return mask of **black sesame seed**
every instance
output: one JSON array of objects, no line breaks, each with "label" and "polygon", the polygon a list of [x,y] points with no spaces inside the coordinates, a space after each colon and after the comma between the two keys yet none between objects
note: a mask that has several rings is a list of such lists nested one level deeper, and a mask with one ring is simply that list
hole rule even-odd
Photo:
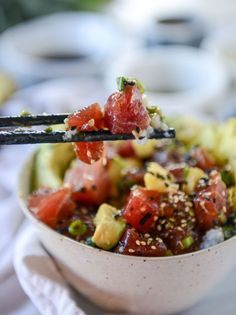
[{"label": "black sesame seed", "polygon": [[147,212],[142,218],[139,222],[140,225],[144,225],[147,221],[152,215],[152,213],[151,212]]}]

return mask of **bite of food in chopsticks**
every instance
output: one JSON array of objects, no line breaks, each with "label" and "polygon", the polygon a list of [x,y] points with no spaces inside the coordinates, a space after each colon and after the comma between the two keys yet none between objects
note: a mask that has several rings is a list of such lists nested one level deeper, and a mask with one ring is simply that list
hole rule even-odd
[{"label": "bite of food in chopsticks", "polygon": [[[75,151],[70,143],[42,145],[35,157],[35,168],[32,192],[28,200],[28,207],[35,217],[56,231],[83,244],[122,254],[140,256],[163,256],[183,254],[209,247],[236,235],[236,187],[235,183],[236,173],[235,157],[230,147],[235,144],[236,119],[222,125],[200,124],[190,120],[174,119],[170,124],[176,128],[178,139],[171,141],[160,141],[153,139],[141,144],[136,141],[98,141],[74,143]],[[145,98],[142,94],[142,88],[138,82],[121,79],[119,91],[109,97],[103,112],[96,103],[68,117],[66,121],[69,130],[65,137],[73,137],[75,132],[97,133],[106,126],[112,135],[134,134],[134,138],[145,137],[150,128],[157,127],[164,131],[167,127],[159,110],[145,105]],[[223,134],[227,135],[227,146],[224,138]],[[106,163],[100,158],[105,157]]]},{"label": "bite of food in chopsticks", "polygon": [[67,131],[54,131],[49,127],[42,131],[17,129],[13,131],[0,131],[0,144],[19,144],[42,143],[75,142],[75,149],[78,157],[86,163],[90,163],[101,158],[103,150],[103,141],[111,140],[112,141],[119,140],[138,139],[136,140],[172,138],[175,138],[175,129],[167,127],[163,120],[163,117],[159,108],[155,106],[150,106],[148,99],[141,84],[138,80],[122,77],[117,78],[118,91],[112,94],[108,99],[103,111],[97,102],[72,114],[65,114],[43,115],[33,116],[26,114],[16,117],[0,117],[0,127],[13,127],[21,125],[25,126],[36,125],[45,125],[56,124],[65,122]]}]

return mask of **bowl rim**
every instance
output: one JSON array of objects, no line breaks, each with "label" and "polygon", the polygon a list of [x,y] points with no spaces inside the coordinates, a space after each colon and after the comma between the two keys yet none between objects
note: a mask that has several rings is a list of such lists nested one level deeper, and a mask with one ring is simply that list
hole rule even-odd
[{"label": "bowl rim", "polygon": [[228,244],[236,240],[236,235],[222,242],[205,249],[201,249],[193,252],[182,254],[175,255],[171,256],[151,257],[147,256],[138,256],[126,255],[105,250],[87,245],[59,233],[45,224],[41,221],[37,219],[29,209],[27,205],[26,201],[22,194],[21,188],[22,182],[22,178],[24,178],[25,174],[24,170],[30,162],[32,163],[35,155],[37,151],[37,149],[27,156],[23,164],[18,175],[17,186],[17,195],[21,210],[28,219],[29,217],[31,224],[33,220],[33,222],[38,225],[43,229],[45,229],[51,232],[56,236],[60,238],[61,241],[66,241],[75,245],[86,249],[87,250],[93,251],[98,254],[112,256],[122,259],[128,259],[141,261],[145,262],[152,261],[176,261],[189,259],[189,258],[205,254],[218,249],[222,247],[227,243]]}]

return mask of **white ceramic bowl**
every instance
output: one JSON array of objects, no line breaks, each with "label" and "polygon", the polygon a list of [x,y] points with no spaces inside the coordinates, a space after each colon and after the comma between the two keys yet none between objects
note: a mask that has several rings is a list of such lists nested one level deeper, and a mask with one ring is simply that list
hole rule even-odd
[{"label": "white ceramic bowl", "polygon": [[210,112],[215,110],[218,103],[220,103],[227,89],[228,83],[226,72],[222,64],[210,54],[202,50],[190,47],[176,46],[165,46],[148,49],[138,50],[129,54],[123,55],[118,59],[108,68],[106,80],[108,86],[114,90],[114,86],[110,85],[115,81],[111,79],[120,75],[132,76],[140,79],[147,91],[153,104],[158,104],[164,109],[166,114],[180,113],[191,114],[202,112]]},{"label": "white ceramic bowl", "polygon": [[[112,19],[105,15],[98,13],[72,12],[63,12],[37,18],[17,25],[6,30],[0,37],[0,56],[3,61],[1,65],[18,78],[24,81],[39,81],[44,79],[76,75],[79,76],[101,74],[107,61],[120,53],[120,42],[123,42],[122,48],[125,48],[125,39],[119,26]],[[83,58],[76,58],[79,56],[83,56]]]},{"label": "white ceramic bowl", "polygon": [[211,52],[211,53],[216,56],[220,58],[227,68],[233,80],[236,82],[236,35],[235,37],[236,31],[236,24],[232,25],[229,25],[222,28],[212,33],[203,41],[202,46],[204,48]]},{"label": "white ceramic bowl", "polygon": [[19,188],[20,201],[22,209],[33,225],[39,238],[49,253],[53,256],[65,278],[72,286],[96,304],[106,309],[128,311],[143,315],[150,314],[171,314],[179,312],[190,307],[206,295],[233,267],[236,261],[236,236],[209,249],[179,256],[155,258],[126,256],[97,249],[82,244],[61,235],[37,220],[28,210],[25,203],[29,190],[33,161],[32,156],[25,164],[20,175]]}]

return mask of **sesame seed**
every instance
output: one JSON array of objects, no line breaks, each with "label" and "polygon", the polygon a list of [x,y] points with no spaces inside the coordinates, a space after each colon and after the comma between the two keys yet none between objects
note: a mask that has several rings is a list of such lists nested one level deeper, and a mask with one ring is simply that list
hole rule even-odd
[{"label": "sesame seed", "polygon": [[158,248],[154,245],[152,245],[151,248],[152,249],[154,250]]},{"label": "sesame seed", "polygon": [[141,207],[140,211],[143,212],[147,209],[145,207]]},{"label": "sesame seed", "polygon": [[88,124],[91,128],[92,127],[95,125],[95,120],[94,119],[90,119],[88,122]]},{"label": "sesame seed", "polygon": [[145,246],[146,244],[146,242],[144,241],[139,242],[141,243],[141,245]]},{"label": "sesame seed", "polygon": [[208,211],[205,207],[205,203],[206,202],[202,201],[201,200],[200,205],[205,212],[207,213]]},{"label": "sesame seed", "polygon": [[150,236],[150,234],[146,233],[145,232],[144,237],[149,238]]},{"label": "sesame seed", "polygon": [[162,242],[162,239],[158,237],[156,237],[156,241],[161,242]]},{"label": "sesame seed", "polygon": [[186,223],[187,221],[185,219],[181,219],[181,223]]},{"label": "sesame seed", "polygon": [[136,244],[139,245],[140,245],[140,241],[138,240],[136,240]]},{"label": "sesame seed", "polygon": [[162,229],[161,225],[158,225],[157,228],[158,231],[161,231]]},{"label": "sesame seed", "polygon": [[154,216],[154,221],[157,221],[158,217],[159,216]]},{"label": "sesame seed", "polygon": [[150,245],[152,243],[152,239],[149,238],[147,241],[147,245]]},{"label": "sesame seed", "polygon": [[130,253],[134,253],[136,251],[133,249],[129,249],[128,252]]}]

